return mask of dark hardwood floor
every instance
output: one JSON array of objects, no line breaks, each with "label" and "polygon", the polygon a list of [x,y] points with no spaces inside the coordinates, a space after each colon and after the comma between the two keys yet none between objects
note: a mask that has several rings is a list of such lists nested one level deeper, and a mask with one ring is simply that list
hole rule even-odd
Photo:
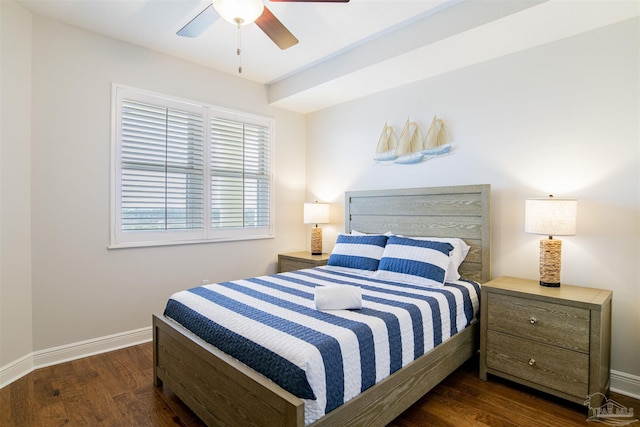
[{"label": "dark hardwood floor", "polygon": [[[0,390],[0,426],[201,426],[205,425],[167,388],[157,390],[152,383],[152,344],[148,343],[37,370]],[[570,403],[493,377],[487,383],[478,379],[478,362],[475,357],[454,373],[389,425],[394,427],[447,426],[594,426],[593,422],[587,422],[587,408],[580,405]],[[640,415],[640,401],[614,394],[610,397]]]}]

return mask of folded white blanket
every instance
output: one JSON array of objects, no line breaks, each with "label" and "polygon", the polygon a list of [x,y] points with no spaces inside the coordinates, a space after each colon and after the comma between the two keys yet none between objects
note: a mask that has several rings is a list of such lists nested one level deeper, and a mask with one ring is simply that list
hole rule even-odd
[{"label": "folded white blanket", "polygon": [[314,290],[314,300],[316,309],[321,310],[362,309],[362,292],[360,287],[347,285],[328,285],[326,286],[316,286]]}]

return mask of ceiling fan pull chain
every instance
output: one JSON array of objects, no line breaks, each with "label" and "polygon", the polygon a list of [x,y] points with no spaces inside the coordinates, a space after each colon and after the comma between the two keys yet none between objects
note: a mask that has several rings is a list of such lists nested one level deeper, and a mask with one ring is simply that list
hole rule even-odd
[{"label": "ceiling fan pull chain", "polygon": [[242,72],[242,67],[241,46],[241,21],[239,20],[237,21],[238,31],[237,52],[238,57],[239,61],[239,64],[238,71],[240,75]]}]

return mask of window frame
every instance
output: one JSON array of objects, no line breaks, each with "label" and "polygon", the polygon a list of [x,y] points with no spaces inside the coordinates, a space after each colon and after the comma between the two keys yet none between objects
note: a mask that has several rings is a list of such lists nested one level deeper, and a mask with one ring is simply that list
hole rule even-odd
[{"label": "window frame", "polygon": [[[112,98],[110,180],[110,217],[109,249],[136,247],[194,244],[275,238],[275,120],[269,117],[228,109],[217,106],[179,98],[119,84],[112,83]],[[204,161],[204,198],[203,229],[193,230],[132,231],[122,229],[122,103],[124,99],[142,102],[157,106],[202,114],[203,129]],[[268,158],[269,208],[269,223],[267,227],[249,227],[215,228],[211,225],[211,122],[214,117],[266,128],[269,136]]]}]

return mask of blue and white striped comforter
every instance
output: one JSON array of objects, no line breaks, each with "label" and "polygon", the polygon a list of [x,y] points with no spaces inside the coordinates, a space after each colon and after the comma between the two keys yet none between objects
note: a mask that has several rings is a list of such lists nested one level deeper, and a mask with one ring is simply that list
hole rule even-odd
[{"label": "blue and white striped comforter", "polygon": [[[305,401],[305,422],[309,424],[409,363],[466,327],[478,314],[480,286],[475,282],[459,281],[448,283],[442,288],[429,288],[378,280],[333,270],[328,266],[203,286],[179,292],[170,297],[164,314],[220,349],[261,373]],[[331,284],[347,284],[359,286],[362,290],[363,308],[358,310],[319,311],[314,308],[314,287]]]}]

